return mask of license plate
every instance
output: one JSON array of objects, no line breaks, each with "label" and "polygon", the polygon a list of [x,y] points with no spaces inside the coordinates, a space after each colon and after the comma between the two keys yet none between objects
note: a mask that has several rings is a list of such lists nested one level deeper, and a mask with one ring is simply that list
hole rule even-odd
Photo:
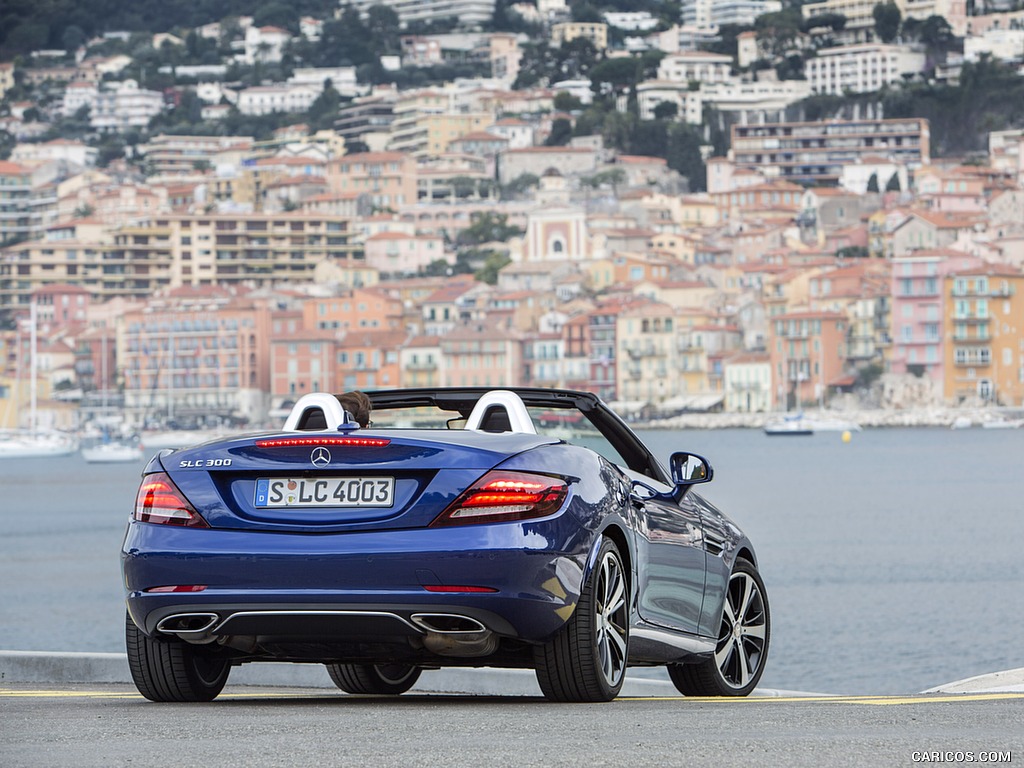
[{"label": "license plate", "polygon": [[355,477],[342,477],[290,478],[259,478],[256,483],[255,506],[262,508],[285,507],[392,507],[394,502],[394,477]]}]

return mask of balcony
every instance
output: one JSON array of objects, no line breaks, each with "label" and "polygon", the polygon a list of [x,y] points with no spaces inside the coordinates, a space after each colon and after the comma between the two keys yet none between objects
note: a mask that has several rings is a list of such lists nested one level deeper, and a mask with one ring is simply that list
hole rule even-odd
[{"label": "balcony", "polygon": [[430,361],[422,361],[418,362],[408,362],[405,369],[412,372],[429,372],[436,371],[438,366],[436,362]]},{"label": "balcony", "polygon": [[975,313],[954,313],[953,318],[954,321],[973,323],[988,323],[992,317],[988,315],[981,316]]}]

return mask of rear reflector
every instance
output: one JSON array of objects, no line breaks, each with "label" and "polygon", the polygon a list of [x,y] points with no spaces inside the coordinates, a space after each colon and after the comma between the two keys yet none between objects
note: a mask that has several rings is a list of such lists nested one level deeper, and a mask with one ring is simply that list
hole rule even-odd
[{"label": "rear reflector", "polygon": [[144,590],[147,593],[192,593],[205,591],[207,585],[177,585],[173,586],[166,586],[154,587]]},{"label": "rear reflector", "polygon": [[425,585],[424,589],[429,592],[436,593],[494,593],[499,591],[496,588],[477,586],[449,585]]},{"label": "rear reflector", "polygon": [[390,445],[390,439],[378,438],[346,437],[336,437],[320,436],[318,437],[305,437],[260,439],[255,442],[256,447],[263,448],[294,447],[327,445],[328,446],[380,447]]},{"label": "rear reflector", "polygon": [[133,516],[136,521],[184,527],[209,528],[208,524],[182,494],[166,473],[160,472],[144,477],[138,492]]},{"label": "rear reflector", "polygon": [[440,526],[511,521],[543,517],[554,513],[560,508],[568,493],[568,484],[561,478],[529,473],[494,470],[480,478],[432,522],[430,526]]}]

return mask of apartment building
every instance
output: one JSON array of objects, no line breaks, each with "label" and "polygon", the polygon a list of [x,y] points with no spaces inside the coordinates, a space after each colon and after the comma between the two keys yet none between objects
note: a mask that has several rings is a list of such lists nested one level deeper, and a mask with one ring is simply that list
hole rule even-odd
[{"label": "apartment building", "polygon": [[97,302],[116,297],[145,299],[161,289],[185,286],[222,285],[270,286],[281,282],[313,280],[317,266],[324,262],[343,264],[362,264],[362,247],[354,242],[349,218],[282,213],[274,215],[254,214],[240,215],[156,216],[147,221],[119,228],[108,237],[86,240],[66,239],[31,242],[3,250],[0,260],[0,309],[28,305],[30,295],[37,289],[57,282],[85,287]]},{"label": "apartment building", "polygon": [[303,395],[312,392],[341,392],[337,376],[338,341],[336,332],[314,328],[302,328],[288,333],[274,332],[270,342],[270,393],[274,401],[296,400]]},{"label": "apartment building", "polygon": [[400,206],[414,203],[417,199],[416,160],[403,152],[371,152],[347,155],[331,160],[327,167],[327,178],[330,191],[336,194],[356,193],[362,195],[375,207],[396,209]]},{"label": "apartment building", "polygon": [[260,214],[158,217],[140,226],[123,228],[116,232],[114,245],[106,256],[110,265],[119,269],[122,276],[119,292],[133,295],[141,290],[151,292],[158,286],[243,284],[268,286],[279,282],[312,280],[316,266],[325,259],[346,262],[362,261],[361,248],[353,242],[350,219],[281,213]]},{"label": "apartment building", "polygon": [[921,118],[884,120],[835,120],[797,123],[785,122],[757,125],[733,125],[731,129],[731,157],[737,166],[759,167],[766,175],[802,182],[836,184],[841,176],[844,166],[857,163],[867,157],[882,155],[914,169],[930,163],[930,137],[928,120]]},{"label": "apartment building", "polygon": [[124,383],[125,411],[130,423],[137,428],[148,422],[174,421],[187,423],[206,420],[212,417],[242,417],[258,423],[265,419],[268,405],[267,394],[270,389],[270,346],[271,310],[268,303],[247,297],[244,291],[233,291],[222,287],[207,286],[166,291],[149,298],[140,308],[127,310],[123,318],[118,346]]},{"label": "apartment building", "polygon": [[489,23],[494,15],[495,0],[418,0],[350,0],[349,5],[356,7],[365,19],[371,6],[382,5],[394,10],[403,26],[407,26],[411,22],[447,21],[452,18],[458,19],[462,27],[473,28]]},{"label": "apartment building", "polygon": [[443,360],[441,348],[441,337],[435,336],[417,335],[408,340],[399,351],[400,382],[400,387],[436,387],[441,385]]},{"label": "apartment building", "polygon": [[619,361],[616,385],[618,398],[629,401],[638,401],[658,403],[683,392],[676,322],[676,310],[667,304],[648,300],[620,311],[615,323],[615,337]]},{"label": "apartment building", "polygon": [[362,329],[377,330],[401,330],[404,307],[401,300],[378,288],[357,288],[338,293],[329,297],[309,299],[303,302],[303,328],[338,331],[346,331]]},{"label": "apartment building", "polygon": [[390,135],[390,126],[394,119],[394,104],[396,96],[393,92],[354,98],[349,104],[342,105],[338,111],[338,117],[334,124],[334,131],[345,140],[347,146],[358,141],[366,144],[368,149],[382,149]]},{"label": "apartment building", "polygon": [[732,413],[763,413],[772,411],[774,401],[772,379],[771,356],[765,352],[741,352],[726,358],[723,365],[724,383],[724,411]]},{"label": "apartment building", "polygon": [[774,410],[787,410],[823,402],[829,388],[847,375],[847,320],[844,314],[830,311],[796,311],[775,316],[769,319],[768,351],[771,359],[774,399]]},{"label": "apartment building", "polygon": [[90,125],[97,130],[123,133],[132,129],[145,128],[153,117],[161,113],[165,107],[163,93],[141,88],[137,81],[129,79],[121,82],[101,83],[73,83],[66,89],[63,105],[63,115],[72,116],[83,107],[89,107]]},{"label": "apartment building", "polygon": [[873,260],[867,263],[855,264],[821,272],[810,277],[808,303],[811,309],[840,312],[846,315],[848,323],[847,344],[847,359],[855,364],[873,363],[884,364],[884,354],[891,347],[890,324],[890,302],[891,266],[888,262]]},{"label": "apartment building", "polygon": [[37,227],[33,224],[33,172],[29,167],[13,162],[0,160],[0,246],[28,238],[34,233]]},{"label": "apartment building", "polygon": [[969,267],[951,270],[943,276],[942,292],[947,310],[943,319],[943,337],[948,340],[943,349],[945,366],[944,393],[947,401],[955,404],[979,400],[1005,406],[1024,406],[1024,326],[1020,321],[1024,316],[1024,274],[1019,269],[1006,265],[984,263]]},{"label": "apartment building", "polygon": [[687,51],[665,56],[658,65],[657,80],[681,83],[721,83],[729,81],[733,59],[729,56],[701,51]]},{"label": "apartment building", "polygon": [[364,242],[365,258],[367,265],[379,270],[382,274],[393,275],[414,274],[438,260],[447,260],[442,237],[427,235],[410,235],[400,232],[382,232],[368,237]]},{"label": "apartment building", "polygon": [[212,165],[217,154],[226,151],[249,152],[252,148],[255,138],[247,136],[200,136],[159,134],[143,145],[136,148],[137,153],[144,158],[149,169],[157,175],[193,174],[199,165]]},{"label": "apartment building", "polygon": [[920,74],[924,69],[926,57],[924,52],[909,49],[905,46],[879,44],[850,45],[819,50],[816,56],[807,60],[805,66],[805,74],[813,92],[817,94],[834,94],[875,92],[887,86],[902,82],[906,77]]},{"label": "apartment building", "polygon": [[[694,125],[701,124],[704,103],[702,93],[691,89],[688,82],[658,79],[645,81],[637,85],[636,90],[637,105],[641,119],[651,120],[656,118],[656,110],[662,103],[676,106],[676,119]],[[622,97],[619,107],[620,111],[625,111],[625,103],[626,97]]]},{"label": "apartment building", "polygon": [[436,156],[447,151],[450,143],[461,136],[480,131],[495,120],[493,113],[453,108],[452,95],[441,91],[429,89],[399,95],[395,103],[387,147],[389,151],[409,153],[415,156]]},{"label": "apartment building", "polygon": [[278,84],[254,86],[238,92],[237,108],[241,114],[259,116],[282,112],[306,112],[322,91],[322,87],[305,84],[292,84],[283,83]]},{"label": "apartment building", "polygon": [[722,25],[729,24],[744,26],[752,26],[756,18],[761,15],[780,11],[782,6],[780,0],[684,0],[680,5],[680,21],[683,25],[705,30],[716,29]]},{"label": "apartment building", "polygon": [[442,386],[456,386],[514,387],[524,385],[523,335],[520,331],[494,319],[470,321],[454,327],[440,338],[441,353],[444,363]]},{"label": "apartment building", "polygon": [[565,22],[551,25],[551,44],[555,47],[560,47],[564,44],[580,38],[589,40],[597,51],[604,51],[608,46],[608,24],[595,22]]},{"label": "apartment building", "polygon": [[890,369],[895,373],[912,373],[930,378],[937,388],[942,388],[946,379],[944,346],[947,308],[943,293],[945,274],[976,268],[981,260],[960,252],[941,249],[921,250],[909,255],[892,259],[891,288],[891,302],[892,348],[890,356]]}]

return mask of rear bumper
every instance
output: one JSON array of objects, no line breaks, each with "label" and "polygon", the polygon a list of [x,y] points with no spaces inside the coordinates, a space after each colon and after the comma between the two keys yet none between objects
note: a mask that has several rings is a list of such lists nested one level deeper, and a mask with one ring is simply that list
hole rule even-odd
[{"label": "rear bumper", "polygon": [[[479,622],[489,633],[530,642],[542,642],[565,624],[578,599],[586,563],[594,538],[569,514],[541,521],[450,528],[307,535],[181,528],[130,522],[121,554],[128,609],[134,622],[147,634],[161,633],[168,617],[199,613],[209,618],[178,626],[199,628],[203,638],[245,635],[362,640],[411,637],[426,633],[418,614],[441,614]],[[430,592],[428,587],[484,587],[488,592]],[[203,589],[189,592],[150,591],[170,587]]]}]

